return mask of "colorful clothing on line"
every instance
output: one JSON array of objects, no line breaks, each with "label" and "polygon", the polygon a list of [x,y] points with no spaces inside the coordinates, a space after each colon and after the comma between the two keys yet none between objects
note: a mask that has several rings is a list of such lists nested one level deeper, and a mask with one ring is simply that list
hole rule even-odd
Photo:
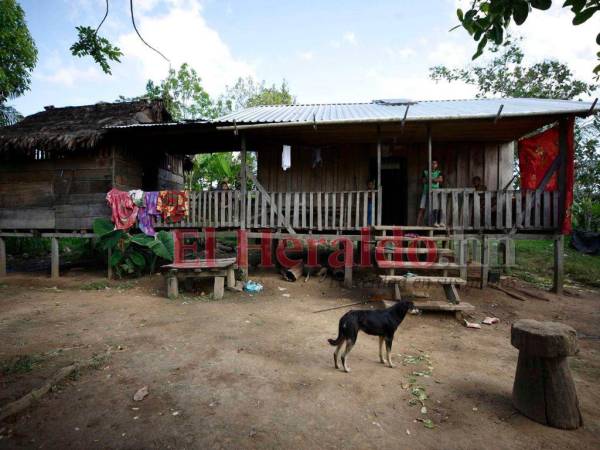
[{"label": "colorful clothing on line", "polygon": [[188,215],[189,205],[188,195],[186,191],[160,191],[158,196],[157,205],[157,211],[160,212],[164,220],[168,223],[173,223],[178,222]]},{"label": "colorful clothing on line", "polygon": [[134,190],[130,190],[129,193],[131,197],[134,204],[140,207],[144,206],[144,191],[140,190],[141,189],[138,189]]},{"label": "colorful clothing on line", "polygon": [[119,229],[126,230],[132,227],[135,223],[139,209],[133,202],[129,193],[125,191],[121,191],[114,188],[107,193],[106,199],[112,211],[112,220],[115,225],[115,229]]},{"label": "colorful clothing on line", "polygon": [[156,233],[153,227],[152,216],[159,215],[157,210],[158,192],[145,192],[143,197],[145,206],[139,208],[138,217],[138,226],[143,233],[149,236],[155,237]]}]

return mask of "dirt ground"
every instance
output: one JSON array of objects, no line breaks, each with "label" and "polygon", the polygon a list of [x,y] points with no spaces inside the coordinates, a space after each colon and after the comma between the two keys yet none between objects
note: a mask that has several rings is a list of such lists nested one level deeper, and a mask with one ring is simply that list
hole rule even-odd
[{"label": "dirt ground", "polygon": [[[550,303],[532,298],[524,303],[493,289],[463,289],[463,300],[477,306],[473,316],[479,320],[489,314],[500,318],[500,323],[477,330],[464,328],[452,316],[440,314],[409,315],[396,334],[393,351],[396,368],[386,368],[378,362],[378,339],[361,334],[349,359],[350,375],[334,369],[328,338],[336,336],[338,319],[347,309],[317,313],[313,311],[369,298],[374,289],[345,290],[332,281],[284,282],[275,273],[251,273],[251,278],[265,284],[264,292],[254,295],[229,291],[220,302],[189,294],[172,301],[165,298],[162,277],[154,276],[127,283],[114,282],[104,289],[101,274],[71,274],[55,282],[41,276],[12,275],[0,281],[0,360],[5,369],[0,386],[0,406],[43,384],[45,379],[74,360],[84,360],[111,348],[111,359],[63,383],[28,410],[0,424],[0,448],[132,448],[320,448],[568,449],[600,448],[600,293],[590,291],[578,296],[551,297]],[[578,330],[581,352],[570,360],[586,425],[575,431],[563,431],[539,425],[518,414],[511,405],[511,391],[518,351],[510,345],[510,324],[519,318],[563,321]],[[13,368],[18,356],[30,358],[32,370]],[[145,385],[150,393],[142,402],[133,402],[132,395]],[[411,391],[420,385],[426,412]],[[434,428],[428,428],[419,419],[430,419]],[[432,297],[441,297],[441,291],[432,291]]]}]

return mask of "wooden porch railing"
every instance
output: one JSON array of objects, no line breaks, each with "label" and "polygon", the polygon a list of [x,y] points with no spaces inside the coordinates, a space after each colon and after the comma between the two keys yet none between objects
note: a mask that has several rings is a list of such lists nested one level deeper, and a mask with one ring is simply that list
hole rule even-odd
[{"label": "wooden porch railing", "polygon": [[511,190],[503,191],[476,191],[472,189],[459,188],[455,189],[438,189],[432,190],[432,208],[440,210],[440,222],[452,229],[462,229],[467,231],[488,230],[510,230],[514,228],[518,230],[555,230],[560,228],[559,221],[559,191],[545,192]]},{"label": "wooden porch railing", "polygon": [[241,199],[241,191],[227,190],[229,191],[189,191],[189,215],[187,219],[175,224],[167,224],[159,217],[154,225],[165,228],[186,227],[212,227],[216,228],[239,227],[242,223],[242,214],[241,201],[246,201],[246,213],[245,222],[246,228],[282,228],[288,225],[295,229],[308,230],[356,230],[371,225],[378,225],[378,191],[310,192],[269,192],[270,201],[258,190],[247,191],[245,199]]}]

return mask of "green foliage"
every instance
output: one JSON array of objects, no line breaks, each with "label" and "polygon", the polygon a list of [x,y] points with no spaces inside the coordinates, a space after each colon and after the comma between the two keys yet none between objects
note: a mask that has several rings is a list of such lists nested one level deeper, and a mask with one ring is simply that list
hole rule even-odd
[{"label": "green foliage", "polygon": [[[515,25],[522,25],[527,19],[532,9],[547,10],[552,6],[552,0],[473,0],[469,9],[465,12],[461,9],[457,9],[457,16],[461,26],[478,42],[477,50],[473,56],[474,60],[481,55],[489,42],[498,46],[505,42],[505,32],[514,20]],[[600,11],[600,2],[596,0],[565,0],[562,7],[569,7],[573,13],[572,25],[580,25],[590,19],[596,12]],[[594,71],[600,78],[600,63],[595,67]],[[595,39],[600,46],[600,32]],[[597,55],[600,61],[600,51]]]},{"label": "green foliage", "polygon": [[[25,15],[19,4],[14,0],[0,0],[0,106],[8,108],[3,106],[7,99],[21,95],[29,89],[31,73],[37,63],[37,49],[28,29],[25,19]],[[0,114],[0,121],[1,117],[5,114]]]},{"label": "green foliage", "polygon": [[167,78],[157,84],[151,80],[148,81],[146,87],[146,98],[163,100],[167,109],[176,121],[184,120],[207,119],[216,118],[218,111],[209,95],[202,86],[201,79],[195,70],[185,63],[176,71],[170,68]]},{"label": "green foliage", "polygon": [[131,234],[121,230],[114,230],[113,224],[107,219],[100,218],[94,221],[93,226],[94,233],[98,236],[98,247],[103,250],[111,250],[111,256],[109,263],[119,277],[134,275],[138,276],[144,273],[153,273],[159,258],[168,261],[173,261],[174,243],[171,233],[164,231],[159,231],[155,238],[141,234]]},{"label": "green foliage", "polygon": [[573,99],[585,94],[590,95],[598,87],[575,78],[568,66],[556,60],[547,60],[528,66],[523,63],[524,55],[518,43],[512,42],[507,44],[493,46],[491,50],[495,57],[490,61],[483,65],[468,66],[463,68],[450,68],[441,65],[430,68],[430,77],[434,80],[460,81],[478,87],[477,97],[484,97],[492,95],[499,95],[503,97],[529,97],[567,99]]},{"label": "green foliage", "polygon": [[4,104],[0,104],[0,126],[7,126],[15,124],[20,121],[23,117],[14,107]]},{"label": "green foliage", "polygon": [[275,85],[267,86],[265,81],[258,82],[251,77],[243,78],[240,77],[233,86],[226,88],[226,92],[219,98],[217,106],[221,114],[224,114],[244,108],[263,105],[291,104],[295,103],[295,98],[290,92],[288,83],[283,79],[280,88]]},{"label": "green foliage", "polygon": [[[238,175],[241,167],[241,161],[238,152],[226,152],[224,153],[200,154],[195,156],[193,162],[193,169],[188,175],[188,184],[190,189],[203,190],[218,187],[220,182],[226,181],[231,189],[240,189],[240,180]],[[256,155],[252,152],[247,152],[247,166],[254,171],[256,170]],[[248,188],[252,188],[252,181],[248,180]]]},{"label": "green foliage", "polygon": [[39,357],[34,355],[21,355],[14,358],[9,361],[3,362],[0,365],[0,372],[4,375],[21,374],[31,372],[34,368],[38,366],[43,359]]},{"label": "green foliage", "polygon": [[[553,241],[538,240],[532,241],[516,240],[516,265],[511,270],[512,274],[528,281],[548,287],[552,284],[553,268]],[[565,245],[564,271],[567,281],[572,281],[595,287],[600,287],[600,256],[596,256],[581,254],[570,247],[570,239],[566,238]]]},{"label": "green foliage", "polygon": [[88,26],[77,26],[78,35],[78,39],[70,48],[73,55],[78,57],[91,56],[95,62],[99,64],[104,73],[111,74],[111,69],[109,61],[113,61],[120,62],[120,58],[123,54],[119,48],[111,44],[109,40],[98,35],[96,30]]}]

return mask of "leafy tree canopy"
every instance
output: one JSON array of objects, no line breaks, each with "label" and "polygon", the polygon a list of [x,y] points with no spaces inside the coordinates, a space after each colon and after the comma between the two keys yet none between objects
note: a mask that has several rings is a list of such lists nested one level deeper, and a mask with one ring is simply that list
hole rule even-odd
[{"label": "leafy tree canopy", "polygon": [[4,103],[8,98],[13,98],[21,95],[29,89],[31,73],[37,61],[37,49],[27,27],[23,10],[15,0],[0,0],[0,104]]},{"label": "leafy tree canopy", "polygon": [[575,78],[568,66],[556,60],[547,60],[531,65],[524,65],[524,53],[516,42],[491,47],[491,51],[495,56],[486,64],[469,66],[462,68],[451,68],[441,65],[430,68],[430,77],[434,80],[461,81],[477,87],[478,91],[477,97],[484,97],[492,95],[498,95],[504,97],[530,97],[564,99],[571,99],[590,94],[598,87]]},{"label": "leafy tree canopy", "polygon": [[[499,47],[505,40],[505,33],[514,20],[515,25],[522,25],[527,19],[532,9],[547,10],[552,6],[552,0],[473,0],[470,8],[466,11],[458,9],[457,14],[460,25],[478,42],[477,51],[473,56],[474,60],[482,54],[488,43],[492,43]],[[562,6],[570,8],[573,14],[572,25],[579,25],[590,19],[596,12],[600,11],[600,0],[565,0]],[[593,70],[600,79],[600,63]],[[600,46],[600,32],[596,38],[596,43]],[[600,51],[596,54],[600,61]]]},{"label": "leafy tree canopy", "polygon": [[183,120],[208,119],[216,117],[218,111],[209,95],[203,88],[200,77],[195,70],[186,63],[183,63],[178,70],[170,69],[167,78],[157,83],[149,79],[146,86],[146,93],[144,97],[152,99],[162,99],[165,103],[165,105],[175,120]]},{"label": "leafy tree canopy", "polygon": [[291,104],[295,102],[295,98],[290,92],[288,83],[284,79],[279,88],[274,84],[267,86],[265,81],[258,82],[251,77],[244,78],[240,77],[233,86],[227,86],[226,91],[218,100],[219,109],[221,113],[228,113],[239,109],[261,105]]}]

